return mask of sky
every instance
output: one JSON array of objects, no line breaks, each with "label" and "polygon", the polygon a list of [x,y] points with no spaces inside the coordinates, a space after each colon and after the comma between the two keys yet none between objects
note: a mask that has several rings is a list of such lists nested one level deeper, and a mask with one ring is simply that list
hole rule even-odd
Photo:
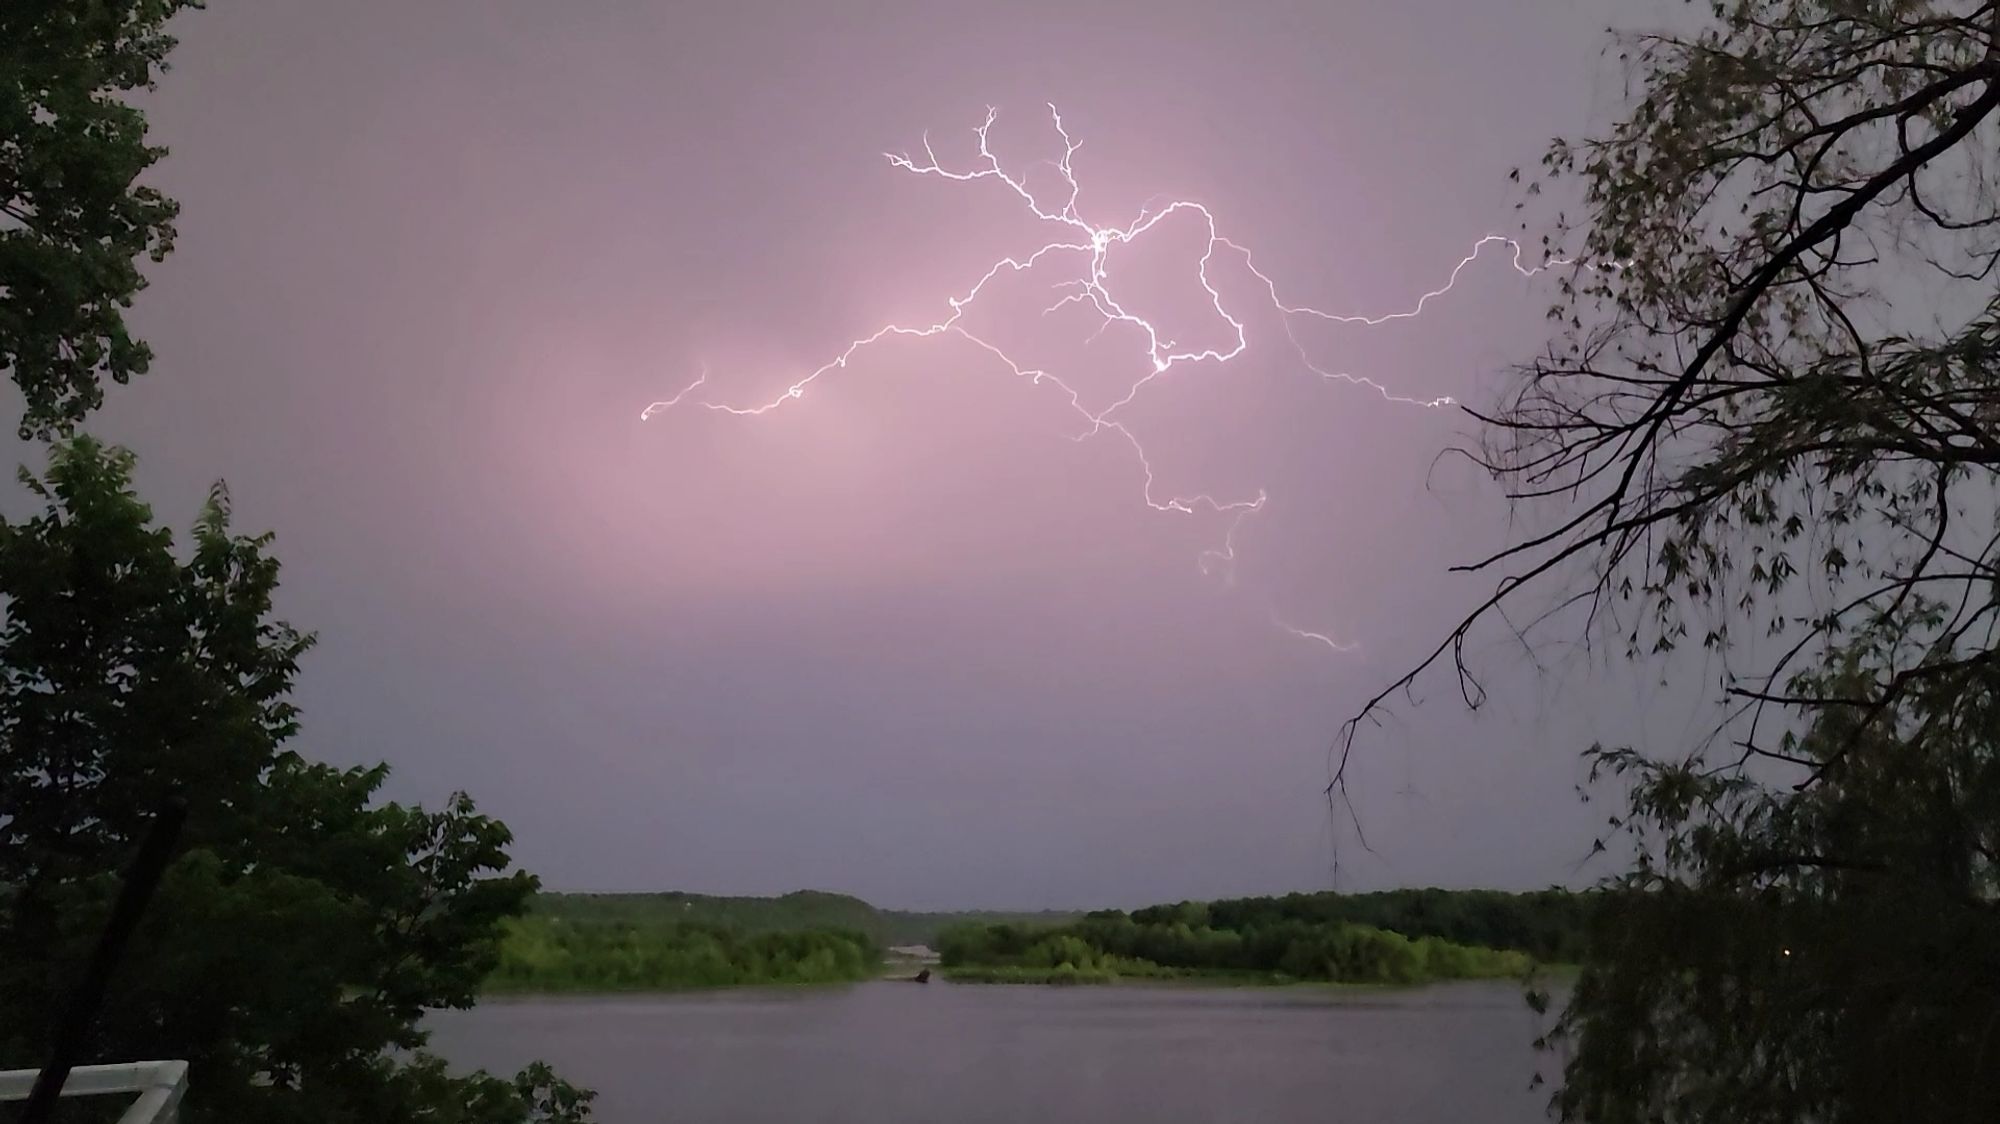
[{"label": "sky", "polygon": [[[172,70],[145,103],[168,156],[148,178],[183,202],[179,244],[131,315],[159,358],[91,424],[141,454],[141,487],[164,520],[185,527],[210,481],[228,480],[242,529],[276,532],[286,618],[320,636],[302,671],[303,750],[336,763],[389,761],[392,797],[433,802],[462,788],[515,830],[515,857],[556,890],[848,891],[890,907],[1072,908],[1303,889],[1415,885],[1535,887],[1610,873],[1582,863],[1607,809],[1577,799],[1590,741],[1644,739],[1662,720],[1653,687],[1600,666],[1538,667],[1493,639],[1494,705],[1472,714],[1435,678],[1358,743],[1351,792],[1368,850],[1321,795],[1340,722],[1438,639],[1487,587],[1447,569],[1504,543],[1511,514],[1485,481],[1441,452],[1475,432],[1462,411],[1411,405],[1310,370],[1242,256],[1218,248],[1201,289],[1205,228],[1186,210],[1105,256],[1109,291],[1184,349],[1246,347],[1228,362],[1176,362],[1114,416],[1144,447],[1155,497],[1269,498],[1251,515],[1153,510],[1134,446],[964,337],[890,338],[754,418],[699,407],[763,403],[884,324],[931,325],[995,262],[1076,233],[1035,218],[1005,184],[899,170],[885,151],[970,172],[989,105],[992,150],[1052,212],[1065,202],[1051,101],[1073,140],[1078,215],[1107,228],[1171,200],[1198,201],[1290,304],[1367,317],[1409,309],[1488,234],[1519,230],[1508,171],[1617,108],[1604,34],[1658,5],[1580,0],[1371,3],[593,3],[220,0],[180,18]],[[1290,318],[1307,358],[1409,398],[1490,401],[1545,339],[1553,287],[1490,247],[1416,318],[1369,326]],[[1144,333],[1073,304],[1044,315],[1081,259],[1072,253],[984,288],[963,323],[1019,365],[1043,367],[1099,412],[1151,371]],[[706,372],[690,399],[640,420]]]}]

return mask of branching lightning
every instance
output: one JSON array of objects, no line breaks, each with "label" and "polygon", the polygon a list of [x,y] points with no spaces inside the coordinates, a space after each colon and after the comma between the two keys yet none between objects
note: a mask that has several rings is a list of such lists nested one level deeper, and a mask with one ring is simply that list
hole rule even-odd
[{"label": "branching lightning", "polygon": [[[704,365],[698,378],[670,398],[649,404],[640,414],[642,421],[686,404],[738,416],[759,416],[802,398],[810,386],[829,373],[846,369],[857,354],[890,337],[927,338],[951,333],[983,349],[1015,377],[1053,386],[1084,425],[1075,441],[1109,431],[1131,447],[1143,476],[1142,500],[1153,510],[1186,514],[1209,511],[1229,518],[1222,544],[1199,555],[1201,572],[1231,575],[1236,554],[1235,537],[1245,518],[1265,508],[1270,498],[1262,488],[1250,497],[1221,498],[1208,494],[1158,496],[1153,462],[1136,434],[1113,415],[1130,404],[1154,381],[1180,364],[1226,364],[1249,349],[1246,323],[1231,312],[1209,271],[1218,254],[1233,254],[1262,287],[1302,365],[1317,377],[1365,388],[1392,404],[1433,410],[1456,404],[1449,396],[1426,399],[1397,395],[1375,380],[1319,365],[1292,329],[1299,317],[1363,327],[1416,318],[1433,301],[1450,293],[1464,271],[1493,246],[1509,247],[1512,269],[1524,278],[1570,262],[1551,261],[1535,266],[1524,265],[1522,244],[1503,235],[1481,237],[1439,287],[1423,294],[1406,309],[1371,315],[1339,314],[1285,302],[1274,280],[1257,266],[1249,249],[1221,234],[1211,209],[1193,200],[1172,200],[1156,208],[1150,202],[1127,226],[1095,226],[1078,209],[1080,186],[1072,163],[1082,143],[1072,138],[1053,103],[1050,117],[1064,150],[1052,164],[1067,190],[1058,209],[1048,209],[1017,175],[1008,171],[991,149],[988,138],[999,113],[991,107],[976,130],[978,162],[966,171],[944,167],[925,134],[921,161],[906,153],[885,153],[892,167],[905,172],[957,182],[990,180],[1015,194],[1038,221],[1061,228],[1064,235],[1022,256],[1001,258],[960,295],[946,297],[949,316],[928,325],[887,324],[853,340],[830,360],[796,380],[770,401],[739,406],[707,397],[710,373]],[[1103,319],[1092,338],[1115,326],[1129,326],[1143,339],[1147,369],[1117,400],[1100,410],[1090,410],[1075,387],[1045,369],[1027,367],[961,322],[967,311],[994,279],[1066,260],[1076,273],[1052,286],[1061,294],[1043,313],[1085,305]],[[1128,309],[1114,293],[1106,258],[1114,246],[1130,244],[1172,216],[1191,215],[1207,232],[1195,277],[1234,341],[1224,348],[1182,349],[1150,320]],[[1293,636],[1343,654],[1358,646],[1287,623],[1274,610],[1272,621]]]}]

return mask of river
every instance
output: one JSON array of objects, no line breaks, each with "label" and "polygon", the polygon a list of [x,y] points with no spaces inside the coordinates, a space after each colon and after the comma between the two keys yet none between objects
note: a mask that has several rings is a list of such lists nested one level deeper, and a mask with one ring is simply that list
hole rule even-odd
[{"label": "river", "polygon": [[1346,992],[1306,988],[1056,987],[884,982],[829,989],[743,990],[641,996],[504,999],[430,1017],[434,1049],[456,1065],[510,1073],[535,1057],[551,1061],[569,1080],[598,1089],[597,1118],[607,1124],[650,1122],[942,1124],[1135,1120],[1149,1123],[1341,1121],[1356,1124],[1509,1124],[1542,1120],[1547,1091],[1527,1089],[1538,1059],[1530,1044],[1538,1025],[1514,985],[1460,984],[1397,992]]}]

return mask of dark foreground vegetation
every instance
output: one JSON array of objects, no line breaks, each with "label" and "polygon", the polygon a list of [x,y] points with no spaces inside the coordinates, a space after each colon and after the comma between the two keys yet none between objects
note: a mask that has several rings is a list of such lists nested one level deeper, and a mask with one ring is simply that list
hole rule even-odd
[{"label": "dark foreground vegetation", "polygon": [[[0,519],[0,1069],[38,1068],[51,1061],[186,1060],[190,1084],[178,1115],[189,1124],[584,1124],[591,1098],[537,1062],[513,1076],[455,1072],[425,1050],[427,1009],[469,1006],[493,963],[501,922],[522,910],[536,880],[511,868],[509,831],[460,793],[431,810],[381,799],[387,767],[322,765],[302,752],[292,689],[313,637],[274,615],[280,567],[268,537],[235,529],[227,490],[218,483],[187,535],[177,538],[136,493],[136,456],[77,431],[110,387],[146,373],[152,353],[130,333],[122,312],[144,283],[137,261],[161,259],[173,245],[176,204],[138,179],[161,156],[130,96],[151,86],[174,44],[166,24],[189,0],[0,3],[0,373],[20,391],[19,437],[48,443]],[[97,957],[124,881],[148,838],[150,899],[116,956]],[[62,1102],[57,1120],[106,1119],[120,1107]]]},{"label": "dark foreground vegetation", "polygon": [[1561,1070],[1554,1110],[1592,1124],[2000,1121],[2000,797],[2000,190],[2000,3],[1993,0],[1705,0],[1654,31],[1617,37],[1624,103],[1600,132],[1552,144],[1521,205],[1552,216],[1544,251],[1580,264],[1563,275],[1546,349],[1475,410],[1480,432],[1460,449],[1522,512],[1517,539],[1453,568],[1490,577],[1492,592],[1349,721],[1328,794],[1340,804],[1353,737],[1383,726],[1382,707],[1427,692],[1429,667],[1475,707],[1500,683],[1482,652],[1506,651],[1506,662],[1591,669],[1607,655],[1640,681],[1670,683],[1691,727],[1685,741],[1645,744],[1642,723],[1584,755],[1609,805],[1601,847],[1622,861],[1617,901],[1544,1044]]},{"label": "dark foreground vegetation", "polygon": [[1132,912],[1100,911],[1071,924],[1038,928],[1009,924],[964,924],[944,933],[939,948],[950,979],[971,982],[1114,982],[1121,979],[1224,978],[1245,982],[1324,982],[1401,985],[1470,978],[1524,977],[1537,962],[1580,955],[1592,896],[1565,893],[1511,894],[1482,891],[1413,890],[1361,895],[1309,894],[1162,905]]}]

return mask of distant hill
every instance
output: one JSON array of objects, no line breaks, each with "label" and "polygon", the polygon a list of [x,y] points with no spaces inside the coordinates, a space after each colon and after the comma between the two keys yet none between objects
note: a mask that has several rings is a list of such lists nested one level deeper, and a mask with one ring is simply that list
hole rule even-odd
[{"label": "distant hill", "polygon": [[644,893],[543,893],[532,900],[530,912],[577,922],[625,921],[639,923],[682,922],[714,926],[744,934],[815,929],[852,929],[881,939],[886,928],[882,913],[863,900],[848,895],[808,890],[772,897],[715,896],[674,892]]},{"label": "distant hill", "polygon": [[690,923],[714,926],[745,934],[816,929],[846,929],[864,932],[883,945],[934,944],[944,928],[964,923],[1054,926],[1073,922],[1082,916],[1075,912],[1018,912],[996,911],[933,912],[880,910],[860,898],[838,893],[805,890],[774,897],[717,896],[674,892],[642,893],[541,893],[532,900],[530,913],[577,922]]},{"label": "distant hill", "polygon": [[[1520,893],[1480,890],[1405,889],[1355,894],[1328,892],[1164,904],[1130,914],[1142,924],[1176,912],[1215,920],[1216,926],[1233,929],[1281,920],[1361,924],[1417,938],[1429,936],[1462,944],[1524,952],[1548,962],[1577,961],[1598,895],[1557,890]],[[710,926],[743,935],[814,930],[848,930],[862,933],[882,946],[924,944],[938,949],[940,933],[953,927],[1009,925],[1028,930],[1068,926],[1086,918],[1084,912],[971,911],[941,912],[882,910],[852,895],[804,889],[775,897],[716,896],[676,892],[638,893],[542,893],[531,900],[530,913],[577,923],[623,922],[642,925],[682,923]]]},{"label": "distant hill", "polygon": [[882,911],[890,944],[923,944],[936,948],[941,931],[962,924],[1009,924],[1028,928],[1055,927],[1071,923],[1082,918],[1082,912],[1044,911],[1034,912],[982,911],[938,912]]}]

